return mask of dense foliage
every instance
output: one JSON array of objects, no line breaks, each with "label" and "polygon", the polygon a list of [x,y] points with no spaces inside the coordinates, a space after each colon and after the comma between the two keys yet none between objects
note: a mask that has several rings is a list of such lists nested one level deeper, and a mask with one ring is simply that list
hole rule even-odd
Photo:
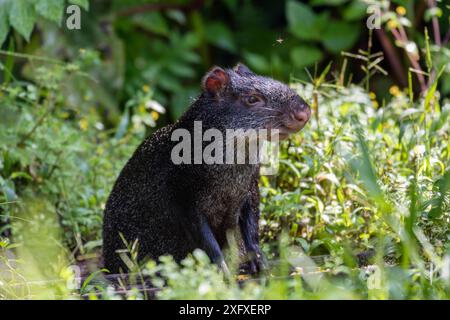
[{"label": "dense foliage", "polygon": [[[315,113],[307,127],[282,145],[279,174],[261,178],[262,205],[261,236],[264,250],[270,261],[280,261],[271,270],[271,276],[262,281],[225,281],[200,251],[178,266],[167,256],[159,266],[154,263],[136,267],[137,275],[151,275],[154,284],[162,287],[158,298],[293,298],[450,299],[450,143],[450,52],[445,34],[449,24],[447,6],[430,7],[414,1],[378,1],[383,14],[381,31],[370,32],[364,27],[367,3],[362,1],[288,1],[284,2],[220,1],[176,1],[162,4],[149,1],[128,1],[0,0],[0,155],[0,298],[65,298],[79,295],[60,281],[41,286],[32,280],[70,280],[73,276],[71,265],[80,264],[90,276],[82,286],[82,294],[102,290],[104,299],[118,297],[107,286],[94,281],[100,274],[97,258],[101,248],[101,228],[104,205],[118,172],[140,142],[156,128],[176,119],[198,92],[200,75],[211,65],[243,61],[256,71],[285,80],[311,104]],[[82,32],[64,29],[64,7],[69,3],[83,6]],[[359,253],[367,254],[369,267],[360,268]],[[433,18],[439,23],[442,36],[437,36]],[[143,297],[136,290],[129,297]],[[397,39],[397,32],[406,34]]]}]

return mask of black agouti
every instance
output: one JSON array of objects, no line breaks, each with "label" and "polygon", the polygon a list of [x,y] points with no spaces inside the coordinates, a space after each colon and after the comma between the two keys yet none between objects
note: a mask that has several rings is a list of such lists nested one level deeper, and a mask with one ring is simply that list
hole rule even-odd
[{"label": "black agouti", "polygon": [[156,259],[160,256],[170,254],[178,261],[197,248],[203,249],[213,261],[226,270],[222,250],[227,244],[227,232],[239,232],[240,253],[245,256],[250,273],[258,272],[264,264],[259,245],[258,227],[259,213],[259,193],[258,188],[259,164],[197,164],[189,163],[175,164],[171,156],[173,148],[179,142],[173,141],[172,134],[176,129],[184,129],[193,134],[195,121],[201,121],[204,130],[214,128],[223,133],[228,129],[278,129],[282,139],[304,127],[311,114],[309,106],[288,86],[272,79],[256,75],[243,65],[239,64],[233,69],[212,68],[204,77],[201,94],[177,122],[159,130],[139,146],[120,174],[108,199],[104,215],[103,248],[105,267],[112,272],[127,271],[126,266],[117,252],[126,248],[122,237],[129,243],[138,242],[138,261],[147,258]]}]

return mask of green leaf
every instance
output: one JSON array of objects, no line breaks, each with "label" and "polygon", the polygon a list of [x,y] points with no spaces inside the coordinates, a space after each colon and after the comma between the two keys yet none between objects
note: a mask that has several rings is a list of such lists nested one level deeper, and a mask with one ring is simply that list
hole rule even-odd
[{"label": "green leaf", "polygon": [[442,82],[442,86],[441,90],[444,95],[450,95],[450,74],[446,74],[443,78],[441,82]]},{"label": "green leaf", "polygon": [[321,28],[321,19],[319,20],[314,12],[310,8],[309,6],[304,4],[292,1],[288,1],[286,5],[286,16],[288,21],[289,29],[293,34],[301,39],[309,40],[316,39],[320,39]]},{"label": "green leaf", "polygon": [[346,21],[352,21],[359,20],[366,16],[367,14],[367,4],[364,3],[358,0],[354,0],[344,9],[343,14],[342,13],[343,17]]},{"label": "green leaf", "polygon": [[268,66],[270,65],[267,59],[263,56],[262,55],[250,52],[245,52],[243,55],[245,61],[247,65],[253,69],[258,72],[267,72],[268,70]]},{"label": "green leaf", "polygon": [[237,49],[234,40],[233,35],[229,29],[222,23],[214,23],[207,26],[207,30],[206,37],[208,42],[222,49],[226,50],[230,52],[235,53]]},{"label": "green leaf", "polygon": [[32,181],[33,179],[28,173],[24,172],[20,172],[22,171],[18,172],[13,172],[10,177],[10,179],[22,178]]},{"label": "green leaf", "polygon": [[442,75],[445,70],[445,65],[439,72],[436,78],[430,88],[429,88],[427,93],[425,97],[424,104],[424,109],[428,112],[430,112],[431,106],[431,101],[435,93],[439,82],[438,81],[439,79]]},{"label": "green leaf", "polygon": [[82,285],[81,290],[83,292],[85,291],[87,287],[94,278],[98,275],[103,273],[107,273],[109,272],[108,270],[103,268],[104,269],[102,269],[95,271],[88,276],[85,280]]},{"label": "green leaf", "polygon": [[89,0],[69,0],[69,3],[77,5],[85,9],[86,11],[89,10]]},{"label": "green leaf", "polygon": [[190,78],[195,77],[195,70],[188,64],[175,60],[170,64],[166,68],[171,71],[171,73],[178,77]]},{"label": "green leaf", "polygon": [[[14,66],[15,59],[13,55],[7,55],[4,67],[4,84],[7,84],[14,77],[12,73]],[[10,52],[14,52],[15,48],[15,44],[14,39],[10,38],[8,47],[8,51]]]},{"label": "green leaf", "polygon": [[9,24],[8,13],[10,10],[11,4],[10,0],[0,0],[0,49],[6,38],[9,32]]},{"label": "green leaf", "polygon": [[18,197],[15,191],[15,186],[13,182],[9,180],[5,181],[4,181],[1,186],[3,193],[6,199],[6,201],[14,201],[18,199]]},{"label": "green leaf", "polygon": [[133,17],[133,22],[137,25],[156,34],[167,35],[170,33],[170,29],[166,20],[161,13],[157,12],[151,12],[143,14],[137,15]]},{"label": "green leaf", "polygon": [[130,108],[126,107],[123,114],[115,134],[114,139],[118,140],[124,137],[128,128],[128,127],[130,120],[130,114],[129,109]]},{"label": "green leaf", "polygon": [[47,19],[55,22],[59,25],[60,25],[63,17],[65,1],[63,0],[38,0],[35,4],[35,8],[37,13],[38,13]]},{"label": "green leaf", "polygon": [[8,18],[6,12],[3,7],[0,6],[0,48],[4,42],[5,41],[9,31]]},{"label": "green leaf", "polygon": [[33,6],[31,1],[25,0],[14,0],[11,4],[11,9],[9,15],[10,24],[28,41],[29,41],[31,33],[33,29],[36,19],[36,13]]},{"label": "green leaf", "polygon": [[335,6],[340,5],[348,1],[349,0],[313,0],[312,2],[311,0],[311,5],[316,6],[320,6],[324,5]]},{"label": "green leaf", "polygon": [[355,43],[358,38],[361,29],[345,22],[339,21],[330,21],[322,37],[322,41],[325,47],[330,51],[334,53],[338,53],[344,50],[350,49]]},{"label": "green leaf", "polygon": [[302,68],[313,65],[316,62],[321,60],[323,56],[322,52],[314,46],[303,45],[305,46],[299,46],[292,49],[290,53],[291,59],[296,68]]}]

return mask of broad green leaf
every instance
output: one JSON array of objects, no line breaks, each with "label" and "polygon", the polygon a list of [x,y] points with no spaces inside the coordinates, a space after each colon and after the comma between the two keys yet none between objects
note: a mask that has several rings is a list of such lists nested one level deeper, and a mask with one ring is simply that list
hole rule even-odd
[{"label": "broad green leaf", "polygon": [[69,3],[73,4],[78,5],[86,10],[86,11],[89,10],[89,0],[69,0]]},{"label": "broad green leaf", "polygon": [[321,27],[316,15],[310,8],[309,6],[298,2],[290,1],[286,5],[286,16],[288,21],[289,29],[293,34],[301,39],[309,40],[316,39],[320,39],[320,33]]},{"label": "broad green leaf", "polygon": [[193,51],[185,51],[181,57],[181,59],[187,62],[192,63],[200,63],[201,59],[198,53],[197,53]]},{"label": "broad green leaf", "polygon": [[207,26],[206,39],[207,37],[208,42],[222,49],[235,53],[237,49],[234,40],[233,36],[230,30],[222,23],[214,23]]},{"label": "broad green leaf", "polygon": [[327,25],[327,27],[322,37],[323,44],[328,50],[334,53],[338,53],[344,50],[350,49],[355,43],[360,33],[360,29],[359,28],[345,22],[339,21],[330,21]]},{"label": "broad green leaf", "polygon": [[14,183],[10,180],[7,180],[2,183],[1,188],[2,192],[3,192],[6,199],[6,201],[14,201],[18,199],[18,197],[15,191],[15,187]]},{"label": "broad green leaf", "polygon": [[161,13],[157,12],[151,12],[143,14],[137,15],[133,17],[133,22],[137,25],[156,34],[167,35],[170,33],[170,29],[166,20]]},{"label": "broad green leaf", "polygon": [[323,56],[322,52],[314,46],[303,45],[305,46],[299,46],[292,49],[290,53],[291,59],[296,68],[301,68],[313,65],[316,62],[321,60]]},{"label": "broad green leaf", "polygon": [[201,41],[199,35],[194,32],[188,32],[185,36],[181,37],[172,37],[171,40],[172,41],[178,45],[181,50],[185,50],[194,48],[199,45],[200,41]]},{"label": "broad green leaf", "polygon": [[247,52],[243,54],[245,62],[250,66],[248,67],[250,67],[258,72],[264,72],[268,70],[269,63],[267,59],[263,56],[259,54],[250,52]]},{"label": "broad green leaf", "polygon": [[195,77],[195,70],[188,64],[178,61],[173,61],[173,63],[169,64],[167,67],[172,73],[178,77],[190,78]]},{"label": "broad green leaf", "polygon": [[166,14],[168,18],[173,20],[181,25],[185,25],[186,23],[186,16],[182,11],[178,10],[168,10]]},{"label": "broad green leaf", "polygon": [[354,0],[344,9],[343,14],[343,18],[347,21],[351,21],[358,20],[362,18],[367,15],[367,4],[364,3],[358,0]]},{"label": "broad green leaf", "polygon": [[28,0],[14,0],[11,4],[11,9],[9,13],[9,20],[11,25],[16,30],[28,41],[29,41],[31,33],[33,29],[36,19],[36,13],[32,2]]},{"label": "broad green leaf", "polygon": [[60,25],[61,23],[64,11],[65,1],[63,0],[37,0],[35,4],[35,8],[37,13],[38,13],[49,20],[53,21],[59,24]]}]

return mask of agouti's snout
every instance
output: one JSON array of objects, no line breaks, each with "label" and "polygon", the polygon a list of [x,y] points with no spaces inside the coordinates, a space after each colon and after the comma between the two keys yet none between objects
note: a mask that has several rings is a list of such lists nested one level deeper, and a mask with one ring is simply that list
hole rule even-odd
[{"label": "agouti's snout", "polygon": [[297,132],[301,130],[306,124],[310,118],[311,114],[311,110],[308,104],[304,101],[298,96],[296,96],[291,103],[289,110],[289,114],[286,118],[284,125],[291,133]]}]

